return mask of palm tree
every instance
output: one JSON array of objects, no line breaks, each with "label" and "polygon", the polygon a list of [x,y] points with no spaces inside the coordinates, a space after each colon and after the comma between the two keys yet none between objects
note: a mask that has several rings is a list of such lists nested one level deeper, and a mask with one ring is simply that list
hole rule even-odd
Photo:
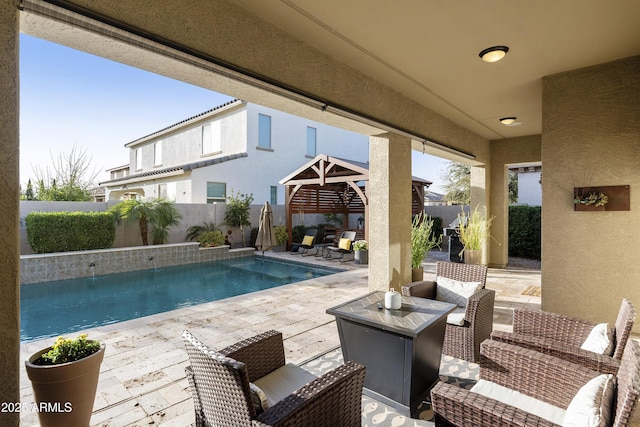
[{"label": "palm tree", "polygon": [[163,198],[155,199],[154,216],[152,223],[153,227],[153,244],[165,244],[168,240],[168,230],[170,227],[177,226],[182,218],[182,216],[175,207],[175,203]]},{"label": "palm tree", "polygon": [[138,223],[142,242],[145,246],[149,244],[148,237],[148,225],[155,220],[155,201],[152,199],[140,201],[134,199],[130,200],[126,200],[112,207],[110,210],[114,215],[117,224],[123,220],[128,223]]},{"label": "palm tree", "polygon": [[212,222],[208,222],[204,221],[202,225],[196,225],[192,226],[187,229],[187,234],[185,240],[190,240],[192,241],[197,240],[202,233],[212,231],[217,231],[217,226]]}]

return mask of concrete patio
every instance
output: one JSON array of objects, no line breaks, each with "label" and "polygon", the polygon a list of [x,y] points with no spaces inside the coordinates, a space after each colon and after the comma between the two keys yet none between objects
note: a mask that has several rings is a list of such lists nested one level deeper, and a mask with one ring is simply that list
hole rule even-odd
[{"label": "concrete patio", "polygon": [[[327,308],[367,293],[367,267],[348,262],[340,264],[317,257],[303,257],[286,253],[268,253],[268,256],[342,267],[345,272],[258,292],[87,330],[89,337],[105,342],[107,347],[100,377],[91,425],[96,426],[142,426],[155,425],[185,427],[194,423],[193,407],[183,370],[188,363],[180,334],[186,328],[213,348],[221,348],[242,339],[269,329],[275,329],[283,332],[287,362],[300,363],[340,345],[334,318],[324,313]],[[494,329],[510,330],[511,310],[514,306],[540,307],[540,297],[533,295],[540,285],[540,273],[538,269],[489,269],[487,287],[496,291]],[[21,361],[37,350],[53,344],[53,339],[21,344]],[[31,386],[23,366],[21,370],[21,399],[23,403],[34,402]],[[443,252],[434,252],[424,264],[426,278],[434,276],[436,259],[446,257]],[[37,414],[24,412],[21,416],[22,426],[38,426]],[[416,425],[431,425],[431,423],[416,421]]]}]

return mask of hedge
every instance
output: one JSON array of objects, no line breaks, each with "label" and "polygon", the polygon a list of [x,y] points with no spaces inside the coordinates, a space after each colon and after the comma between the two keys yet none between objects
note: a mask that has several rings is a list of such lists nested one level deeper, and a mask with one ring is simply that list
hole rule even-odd
[{"label": "hedge", "polygon": [[116,228],[113,214],[109,212],[30,212],[26,218],[26,228],[28,241],[33,251],[38,254],[44,253],[76,251],[111,248],[115,239]]},{"label": "hedge", "polygon": [[541,259],[541,207],[537,206],[509,206],[509,256],[529,258],[539,260]]}]

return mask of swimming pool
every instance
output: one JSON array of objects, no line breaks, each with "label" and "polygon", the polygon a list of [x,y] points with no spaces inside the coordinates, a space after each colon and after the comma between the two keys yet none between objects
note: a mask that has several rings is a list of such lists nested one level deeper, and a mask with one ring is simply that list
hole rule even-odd
[{"label": "swimming pool", "polygon": [[284,262],[262,257],[248,257],[107,275],[90,278],[74,279],[21,286],[21,341],[29,341],[71,333],[84,329],[118,322],[247,293],[336,273],[342,270],[297,263]]}]

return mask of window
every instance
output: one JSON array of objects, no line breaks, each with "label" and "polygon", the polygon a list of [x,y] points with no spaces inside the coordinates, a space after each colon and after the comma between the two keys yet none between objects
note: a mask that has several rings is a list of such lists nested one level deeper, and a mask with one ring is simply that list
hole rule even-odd
[{"label": "window", "polygon": [[215,153],[222,151],[221,144],[220,123],[221,122],[218,121],[202,126],[202,153],[203,155]]},{"label": "window", "polygon": [[270,204],[273,205],[277,205],[277,186],[271,186],[270,189]]},{"label": "window", "polygon": [[317,129],[312,127],[307,127],[307,132],[306,155],[311,157],[315,157],[316,155],[316,141]]},{"label": "window", "polygon": [[158,197],[163,198],[168,198],[167,185],[168,184],[158,184]]},{"label": "window", "polygon": [[271,148],[271,117],[259,113],[258,134],[258,146],[264,148]]},{"label": "window", "polygon": [[157,141],[154,145],[154,166],[158,166],[162,165],[162,141]]},{"label": "window", "polygon": [[137,170],[141,170],[142,168],[142,150],[141,148],[137,148],[135,151],[135,162],[136,166],[135,169]]},{"label": "window", "polygon": [[226,202],[226,183],[207,182],[207,203],[222,202]]}]

